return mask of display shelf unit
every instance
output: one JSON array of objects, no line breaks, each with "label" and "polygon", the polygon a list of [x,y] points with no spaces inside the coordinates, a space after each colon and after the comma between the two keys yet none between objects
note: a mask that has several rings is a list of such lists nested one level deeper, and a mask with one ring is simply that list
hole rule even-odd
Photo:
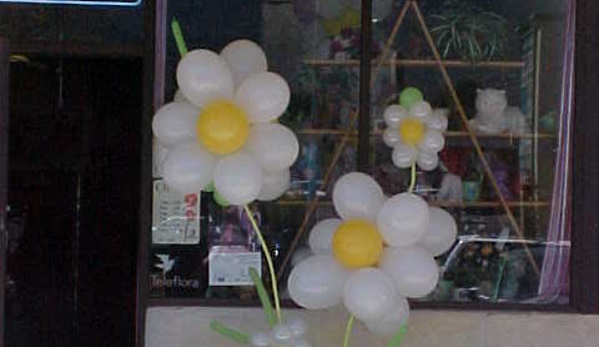
[{"label": "display shelf unit", "polygon": [[[443,60],[442,64],[446,67],[453,68],[496,68],[519,69],[524,67],[524,62],[518,61],[492,61],[472,62],[457,60]],[[360,60],[354,59],[341,60],[323,59],[311,59],[303,61],[305,65],[319,67],[338,66],[358,67],[360,64]],[[386,60],[381,64],[389,66],[389,65],[411,67],[432,67],[437,66],[437,62],[435,60],[427,59],[394,59],[392,60]],[[374,64],[378,63],[375,59],[370,64]]]},{"label": "display shelf unit", "polygon": [[[479,201],[475,202],[441,201],[429,201],[429,205],[437,207],[443,207],[454,208],[458,207],[469,208],[498,208],[502,207],[501,203],[497,201]],[[550,207],[550,201],[508,201],[507,204],[510,207],[524,207],[529,208]],[[277,205],[288,206],[304,206],[309,204],[310,200],[288,199],[282,199],[275,202]],[[331,206],[333,205],[331,201],[319,201],[318,204],[324,206]]]},{"label": "display shelf unit", "polygon": [[[505,133],[497,134],[490,134],[478,133],[475,135],[479,138],[513,139],[555,139],[555,135],[548,133],[540,133],[536,134],[532,133],[518,134]],[[332,129],[324,129],[313,128],[309,129],[303,129],[296,131],[300,135],[326,135],[341,136],[345,134],[346,130]],[[465,131],[447,131],[443,133],[445,137],[468,137],[469,133]],[[370,136],[381,136],[383,132],[380,130],[370,131]],[[358,136],[359,132],[356,130],[351,133],[352,136]]]},{"label": "display shelf unit", "polygon": [[[552,143],[556,138],[554,134],[539,132],[539,127],[535,124],[531,128],[532,132],[521,134],[479,134],[468,128],[468,117],[447,68],[478,69],[521,70],[526,68],[526,62],[521,60],[472,62],[461,60],[446,60],[440,56],[417,1],[406,1],[400,11],[381,55],[378,59],[371,59],[370,54],[362,55],[360,59],[333,60],[329,59],[309,59],[302,61],[306,66],[315,69],[334,67],[350,69],[354,73],[356,67],[360,67],[360,74],[370,66],[372,75],[367,84],[361,84],[361,88],[369,86],[369,91],[375,87],[379,71],[387,67],[401,67],[405,69],[424,68],[434,68],[439,70],[450,96],[456,114],[448,115],[461,121],[461,126],[445,132],[447,147],[469,147],[474,150],[481,164],[482,172],[497,197],[497,201],[457,202],[440,202],[437,206],[468,209],[477,208],[502,208],[514,233],[524,240],[526,236],[524,215],[529,208],[540,208],[549,206],[549,202],[543,201],[535,193],[525,196],[520,190],[520,201],[510,201],[504,197],[497,180],[485,155],[486,151],[507,150],[519,155],[521,146],[533,142],[536,149],[540,141]],[[361,104],[359,112],[355,112],[346,129],[318,129],[310,128],[297,130],[300,136],[334,136],[340,139],[340,148],[357,139],[358,147],[358,169],[360,163],[369,162],[373,145],[373,137],[380,137],[383,132],[379,129],[370,130],[367,124],[372,127],[372,117],[370,107],[370,98],[368,107]],[[404,23],[405,16],[412,11],[432,53],[432,57],[415,59],[390,59],[391,48],[399,29]],[[308,220],[322,202],[320,197],[316,196],[307,201],[281,200],[279,204],[289,206],[306,206],[304,221],[291,245],[289,253],[283,263],[279,275],[283,272],[307,227]],[[540,273],[539,267],[531,252],[525,247],[528,258],[536,274]],[[328,172],[330,173],[340,157],[338,151],[332,158]],[[325,177],[321,191],[325,189],[328,181]],[[362,42],[362,47],[369,47],[370,42]],[[514,215],[516,208],[519,212],[518,220]],[[359,122],[357,130],[352,126]],[[533,122],[538,121],[538,117],[533,117]]]}]

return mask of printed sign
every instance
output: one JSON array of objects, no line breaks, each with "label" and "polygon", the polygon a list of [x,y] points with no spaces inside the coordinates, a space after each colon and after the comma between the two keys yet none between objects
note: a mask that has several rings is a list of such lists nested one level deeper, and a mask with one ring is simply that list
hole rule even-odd
[{"label": "printed sign", "polygon": [[184,195],[171,191],[162,179],[154,182],[153,209],[152,242],[155,244],[198,244],[200,241],[200,199],[198,193]]},{"label": "printed sign", "polygon": [[196,246],[191,247],[181,248],[175,250],[169,249],[173,246],[155,246],[152,251],[150,274],[150,294],[154,297],[195,297],[203,295],[206,279],[202,280],[202,268],[198,265],[202,263],[202,254],[197,250]]},{"label": "printed sign", "polygon": [[212,247],[209,257],[209,286],[235,286],[254,285],[248,272],[251,267],[255,268],[260,275],[261,271],[261,252],[248,252],[242,247],[227,246],[223,247]]}]

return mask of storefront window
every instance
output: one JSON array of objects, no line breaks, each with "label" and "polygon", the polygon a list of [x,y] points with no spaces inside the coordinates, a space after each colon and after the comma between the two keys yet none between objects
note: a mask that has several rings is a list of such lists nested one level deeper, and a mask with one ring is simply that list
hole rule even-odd
[{"label": "storefront window", "polygon": [[[385,107],[398,101],[400,91],[409,86],[418,88],[433,107],[449,117],[444,133],[446,146],[438,155],[439,166],[431,171],[419,169],[415,192],[453,215],[458,225],[458,242],[446,253],[437,258],[442,278],[436,291],[422,300],[435,302],[548,303],[568,303],[569,211],[569,156],[571,77],[572,14],[564,0],[535,0],[517,1],[431,0],[414,2],[399,0],[373,0],[370,43],[370,85],[360,85],[362,23],[360,1],[342,0],[285,1],[209,2],[176,1],[168,4],[167,24],[177,18],[189,47],[219,50],[232,39],[245,38],[258,42],[265,49],[270,69],[288,80],[292,91],[290,108],[279,120],[296,132],[302,149],[291,173],[291,189],[277,201],[251,205],[266,235],[278,271],[283,294],[289,269],[309,253],[308,241],[311,227],[318,221],[336,214],[330,200],[333,184],[343,174],[359,169],[373,175],[388,196],[407,190],[410,172],[395,165],[391,148],[383,141]],[[152,298],[185,297],[251,301],[256,295],[243,273],[248,264],[260,264],[260,247],[241,208],[218,206],[209,192],[185,197],[169,194],[161,181],[160,164],[164,150],[155,143],[154,216],[150,290]],[[176,92],[175,69],[179,57],[171,31],[166,35],[165,100],[171,101]],[[361,93],[370,94],[370,110],[359,114]],[[184,218],[189,211],[196,216],[191,227]],[[358,126],[358,118],[368,118],[369,127]]]}]

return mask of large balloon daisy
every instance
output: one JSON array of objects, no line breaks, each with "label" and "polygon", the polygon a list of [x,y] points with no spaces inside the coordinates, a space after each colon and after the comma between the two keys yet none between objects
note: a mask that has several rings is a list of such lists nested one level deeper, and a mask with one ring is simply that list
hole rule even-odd
[{"label": "large balloon daisy", "polygon": [[400,95],[400,105],[389,105],[384,112],[384,118],[387,128],[383,133],[383,139],[386,145],[393,148],[392,161],[398,168],[408,168],[417,163],[422,170],[431,171],[438,166],[439,159],[437,154],[444,147],[445,141],[443,133],[447,128],[448,123],[446,115],[442,109],[433,110],[428,102],[424,101],[421,93],[416,88],[405,88]]},{"label": "large balloon daisy", "polygon": [[435,289],[440,271],[433,257],[447,251],[455,241],[457,228],[453,218],[444,210],[429,206],[423,199],[413,194],[403,193],[387,198],[381,188],[373,178],[363,173],[349,173],[340,178],[335,185],[333,192],[333,204],[340,217],[321,221],[313,227],[309,239],[310,248],[315,254],[297,265],[292,271],[288,280],[288,288],[291,298],[298,304],[309,309],[324,309],[342,303],[353,316],[364,323],[374,333],[385,336],[393,335],[406,323],[409,315],[409,307],[406,298],[424,297]]},{"label": "large balloon daisy", "polygon": [[157,111],[152,125],[155,136],[169,151],[162,169],[164,179],[169,186],[182,193],[197,192],[206,188],[212,183],[221,198],[234,205],[244,205],[256,199],[267,200],[275,199],[285,192],[289,185],[289,168],[297,157],[299,150],[297,138],[291,130],[275,121],[287,108],[290,98],[289,86],[281,76],[267,71],[267,61],[264,53],[258,45],[248,40],[238,40],[227,45],[220,54],[204,49],[193,50],[182,58],[177,68],[177,80],[180,90],[174,102],[165,105]]}]

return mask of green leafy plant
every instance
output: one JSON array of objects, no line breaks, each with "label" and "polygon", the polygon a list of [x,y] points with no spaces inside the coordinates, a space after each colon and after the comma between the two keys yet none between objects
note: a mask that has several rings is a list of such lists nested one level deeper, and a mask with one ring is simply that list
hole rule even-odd
[{"label": "green leafy plant", "polygon": [[492,59],[502,54],[507,47],[510,24],[505,18],[493,12],[483,10],[475,5],[461,1],[450,1],[443,6],[441,12],[430,17],[432,24],[431,32],[435,38],[437,46],[444,58],[453,55],[457,55],[464,59],[473,62]]}]

